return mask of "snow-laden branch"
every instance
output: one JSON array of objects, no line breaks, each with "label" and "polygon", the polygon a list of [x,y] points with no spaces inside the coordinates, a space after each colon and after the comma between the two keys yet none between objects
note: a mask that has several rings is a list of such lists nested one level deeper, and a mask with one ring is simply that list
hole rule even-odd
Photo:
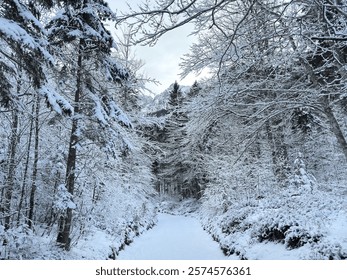
[{"label": "snow-laden branch", "polygon": [[216,2],[198,0],[190,1],[182,0],[184,1],[173,0],[168,1],[163,1],[161,4],[157,2],[157,6],[153,7],[147,3],[142,6],[139,6],[139,11],[133,11],[130,13],[119,17],[116,21],[116,26],[124,22],[128,22],[132,27],[133,32],[139,36],[134,43],[140,44],[151,44],[155,43],[157,39],[166,33],[194,21],[198,22],[211,20],[210,25],[211,25],[213,21],[216,26],[215,14],[217,10],[221,11],[227,5],[238,0],[228,0],[214,1]]}]

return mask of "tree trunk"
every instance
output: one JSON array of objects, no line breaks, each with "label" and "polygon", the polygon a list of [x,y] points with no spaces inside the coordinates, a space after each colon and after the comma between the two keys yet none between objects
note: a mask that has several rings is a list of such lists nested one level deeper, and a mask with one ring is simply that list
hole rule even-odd
[{"label": "tree trunk", "polygon": [[[5,189],[3,207],[0,208],[0,212],[4,213],[4,225],[6,231],[11,227],[11,215],[12,217],[11,208],[12,198],[15,181],[16,176],[15,171],[16,173],[16,161],[17,147],[19,140],[19,136],[18,132],[19,128],[19,112],[15,106],[12,112],[12,124],[10,141],[9,146],[9,153],[7,162],[8,168],[7,175],[5,181]],[[18,96],[21,92],[22,83],[21,80],[21,75],[19,75],[17,81],[17,85],[16,92]]]},{"label": "tree trunk", "polygon": [[[34,122],[32,117],[30,117],[30,128],[29,132],[27,149],[26,154],[26,158],[24,170],[23,175],[23,179],[20,199],[18,207],[17,224],[18,226],[20,223],[20,219],[21,213],[23,206],[27,185],[27,181],[30,157],[30,154],[32,142],[33,126]],[[35,111],[35,104],[33,103],[31,112],[32,116],[34,115]]]},{"label": "tree trunk", "polygon": [[268,138],[272,154],[273,170],[275,176],[278,182],[281,187],[285,187],[287,185],[289,176],[290,169],[289,164],[287,147],[284,141],[284,134],[282,128],[281,120],[277,120],[275,124],[276,128],[274,128],[274,121],[268,121],[266,126]]},{"label": "tree trunk", "polygon": [[8,168],[7,177],[5,181],[5,194],[2,212],[4,213],[4,226],[6,230],[10,228],[11,222],[11,207],[12,197],[14,186],[15,175],[16,167],[16,156],[18,140],[18,134],[19,118],[17,110],[13,110],[11,135],[10,140],[10,146],[8,160]]},{"label": "tree trunk", "polygon": [[329,101],[328,97],[324,97],[323,104],[324,102],[324,112],[327,117],[331,131],[333,132],[340,147],[347,161],[347,141],[341,128],[335,116],[331,106],[329,103]]},{"label": "tree trunk", "polygon": [[[78,65],[76,81],[76,88],[74,102],[74,117],[72,121],[72,125],[70,137],[68,157],[67,159],[66,180],[66,185],[68,192],[72,195],[74,194],[76,165],[77,153],[76,146],[79,140],[77,133],[78,127],[78,122],[79,104],[82,88],[82,46],[81,42],[79,47],[78,61]],[[72,209],[68,208],[66,211],[66,216],[60,219],[59,231],[57,241],[65,250],[70,250],[70,234],[72,222]]]},{"label": "tree trunk", "polygon": [[35,194],[37,187],[36,182],[37,184],[37,177],[39,154],[39,121],[40,103],[40,99],[38,94],[36,100],[35,121],[35,132],[34,153],[34,160],[33,167],[32,180],[32,184],[30,194],[29,206],[28,223],[29,228],[32,228],[33,222],[34,209],[35,201]]}]

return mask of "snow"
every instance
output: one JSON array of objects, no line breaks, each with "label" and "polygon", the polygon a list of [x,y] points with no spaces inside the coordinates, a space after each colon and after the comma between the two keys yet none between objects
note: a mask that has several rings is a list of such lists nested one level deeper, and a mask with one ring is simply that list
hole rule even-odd
[{"label": "snow", "polygon": [[117,242],[116,238],[109,234],[94,227],[93,227],[91,231],[93,233],[78,242],[76,246],[72,248],[71,252],[68,253],[70,259],[97,259],[101,260],[106,258],[108,253],[110,255],[112,244],[118,243]]},{"label": "snow", "polygon": [[127,114],[113,101],[111,101],[110,104],[110,117],[111,117],[117,120],[121,123],[128,127],[132,127],[133,126],[131,122],[127,116]]},{"label": "snow", "polygon": [[187,216],[166,214],[167,213],[159,213],[157,226],[142,235],[131,244],[119,253],[118,259],[129,260],[211,260],[228,259],[223,254],[218,245],[207,232],[203,230],[200,223],[196,218]]},{"label": "snow", "polygon": [[30,48],[34,49],[38,46],[37,45],[33,38],[22,28],[19,25],[12,21],[4,18],[0,18],[0,33],[5,35],[15,41],[21,42],[24,45]]},{"label": "snow", "polygon": [[[115,257],[119,259],[164,259],[195,260],[250,259],[273,260],[320,259],[347,259],[347,240],[346,159],[337,146],[336,139],[328,133],[328,122],[318,118],[310,124],[311,134],[304,139],[294,134],[291,124],[283,128],[284,145],[288,147],[289,161],[301,149],[292,166],[288,184],[280,187],[274,173],[276,144],[272,148],[269,132],[261,128],[277,111],[266,112],[278,99],[250,101],[247,93],[266,85],[266,89],[284,77],[284,89],[293,89],[286,81],[289,69],[301,66],[294,59],[292,64],[286,64],[292,57],[276,61],[276,54],[268,66],[287,73],[265,84],[263,80],[246,80],[222,86],[214,81],[193,99],[189,100],[192,87],[180,87],[183,102],[180,108],[169,103],[173,85],[145,107],[141,113],[150,113],[151,117],[134,116],[121,108],[123,102],[105,101],[98,95],[90,95],[95,104],[93,116],[106,126],[116,123],[107,130],[93,130],[93,122],[81,122],[77,135],[82,139],[89,128],[91,137],[76,144],[79,148],[75,196],[70,195],[63,183],[66,157],[66,141],[70,126],[63,122],[54,121],[46,127],[46,111],[40,112],[40,157],[33,229],[26,225],[25,209],[19,203],[21,184],[26,197],[23,206],[28,202],[27,190],[30,182],[25,187],[23,175],[32,171],[33,150],[28,151],[28,163],[23,162],[27,143],[31,136],[25,110],[21,114],[19,128],[23,132],[19,137],[15,158],[18,163],[13,174],[7,173],[8,152],[12,147],[7,134],[14,128],[7,111],[3,113],[0,133],[0,181],[5,181],[8,175],[18,176],[11,194],[11,213],[18,208],[21,212],[13,214],[13,224],[9,230],[0,224],[0,258],[15,259],[104,259]],[[83,10],[62,10],[52,20],[53,27],[47,31],[21,1],[14,0],[12,4],[18,8],[18,14],[12,17],[20,22],[0,17],[0,31],[5,51],[20,46],[20,52],[38,63],[51,62],[53,67],[54,58],[49,52],[47,39],[62,30],[72,37],[87,36],[107,44],[112,38],[97,19],[98,25],[83,25],[82,31],[66,25],[72,15],[83,24],[81,16],[88,14],[93,18],[107,19],[114,16],[103,4],[89,5]],[[164,145],[163,155],[171,155],[167,147],[181,154],[181,158],[197,175],[204,174],[202,198],[198,204],[195,200],[170,202],[169,198],[160,205],[157,221],[157,196],[152,186],[155,180],[151,165],[161,147],[154,149],[159,142],[149,142],[140,136],[142,127],[158,124],[162,128],[174,129],[173,123],[180,123],[180,118],[169,118],[175,110],[190,119],[183,131],[185,140],[176,146],[180,148],[189,143],[189,149],[175,150],[170,141]],[[130,85],[133,80],[132,74],[115,59],[108,56],[94,73],[100,85],[114,88],[112,81],[122,80]],[[47,81],[38,91],[58,114],[73,114],[73,106],[61,95],[69,95],[53,81]],[[73,209],[74,219],[71,235],[72,248],[68,253],[56,246],[59,216],[67,209]],[[14,80],[20,81],[15,59],[10,59],[10,51],[0,59],[0,63],[5,70],[6,77],[13,73]],[[339,100],[331,104],[342,129],[346,131],[345,112],[338,108],[346,94],[341,91]],[[254,146],[246,143],[256,125],[260,141]],[[255,120],[243,124],[242,118],[231,117],[233,108]],[[21,92],[21,103],[30,105],[31,95]],[[23,89],[30,88],[31,82],[25,74],[22,79]],[[322,104],[308,100],[308,107],[312,108]],[[217,47],[208,51],[216,56],[221,49]],[[219,68],[220,77],[230,74]],[[235,68],[235,75],[239,75],[243,68]],[[131,86],[137,93],[139,83]],[[309,46],[303,57],[310,56]],[[264,58],[269,58],[267,54],[257,53]],[[314,132],[314,123],[321,127]],[[238,155],[243,148],[244,159]],[[115,98],[119,92],[115,90],[112,94]],[[304,108],[303,115],[311,114]],[[261,150],[254,155],[253,148]],[[306,87],[304,82],[297,90]],[[84,119],[78,113],[75,118]],[[280,68],[281,61],[287,65]],[[67,72],[73,78],[74,72]],[[24,164],[30,169],[24,171]],[[44,70],[50,73],[51,67]],[[251,111],[243,107],[256,109]]]},{"label": "snow", "polygon": [[327,234],[329,238],[332,243],[340,243],[347,251],[347,211],[345,210],[341,210],[341,211],[336,213],[336,219],[332,221],[329,227]]},{"label": "snow", "polygon": [[35,38],[19,25],[13,21],[5,18],[0,18],[0,34],[5,37],[11,39],[9,40],[15,41],[21,44],[21,47],[25,48],[26,47],[30,49],[39,51],[43,55],[45,59],[51,63],[53,63],[54,59],[51,55],[46,49],[48,42],[43,39],[39,39]]},{"label": "snow", "polygon": [[293,260],[297,259],[300,254],[306,250],[307,249],[303,247],[296,250],[288,250],[281,244],[269,242],[267,243],[258,243],[254,244],[248,248],[247,253],[250,257],[251,255],[253,260]]},{"label": "snow", "polygon": [[47,82],[47,84],[42,86],[39,90],[39,93],[46,98],[47,103],[58,113],[61,114],[68,112],[72,113],[74,110],[70,103],[54,89],[54,87],[51,82]]},{"label": "snow", "polygon": [[57,187],[57,191],[54,197],[54,200],[53,205],[54,209],[61,211],[65,210],[69,208],[71,209],[75,209],[76,207],[75,203],[73,201],[73,197],[68,191],[65,185],[63,184],[62,184]]},{"label": "snow", "polygon": [[19,3],[19,1],[13,1],[15,2],[17,7],[21,7],[20,11],[19,12],[20,16],[29,24],[33,24],[40,29],[40,30],[43,34],[47,34],[47,33],[41,22],[28,10],[27,9],[24,5]]},{"label": "snow", "polygon": [[[261,242],[254,238],[255,231],[259,231],[258,224],[264,220],[264,216],[277,216],[266,212],[254,212],[247,220],[254,225],[250,228],[245,230],[242,226],[234,232],[227,234],[223,231],[221,221],[228,223],[232,217],[229,212],[220,217],[216,216],[207,227],[211,234],[204,230],[198,217],[201,213],[198,207],[201,203],[191,200],[174,203],[170,201],[163,201],[159,207],[159,211],[166,211],[171,213],[158,213],[156,225],[146,231],[146,218],[148,225],[153,218],[148,213],[142,216],[141,220],[143,224],[133,228],[143,227],[137,233],[128,232],[130,221],[129,216],[127,220],[118,219],[117,224],[114,228],[101,228],[98,224],[90,225],[85,229],[85,233],[77,240],[73,241],[71,251],[66,252],[56,247],[55,240],[55,234],[49,235],[35,234],[24,226],[6,233],[0,225],[0,237],[6,235],[7,240],[13,240],[12,244],[20,244],[11,249],[11,258],[36,259],[71,259],[103,260],[109,258],[113,252],[118,260],[236,260],[242,257],[252,260],[279,260],[324,259],[329,255],[335,255],[347,249],[347,211],[343,209],[336,213],[335,217],[330,219],[324,229],[324,235],[318,243],[309,242],[298,248],[290,249],[282,242],[275,242],[266,240]],[[225,256],[220,246],[232,248],[239,252],[239,255],[233,254],[229,256]],[[119,251],[126,240],[133,242]],[[219,244],[213,240],[211,233],[219,239]],[[42,229],[36,228],[38,234]]]},{"label": "snow", "polygon": [[94,99],[95,105],[94,109],[95,113],[95,116],[99,122],[103,125],[107,126],[108,122],[108,118],[107,114],[104,109],[103,109],[101,104],[97,97],[92,95],[90,96]]}]

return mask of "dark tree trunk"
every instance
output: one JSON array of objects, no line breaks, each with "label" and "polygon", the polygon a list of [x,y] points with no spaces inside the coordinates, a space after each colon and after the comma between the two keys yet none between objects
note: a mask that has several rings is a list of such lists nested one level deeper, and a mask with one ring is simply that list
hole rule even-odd
[{"label": "dark tree trunk", "polygon": [[281,187],[285,187],[287,185],[289,176],[290,169],[288,155],[288,150],[284,140],[284,133],[282,129],[282,125],[280,120],[273,121],[269,120],[266,126],[268,138],[272,154],[273,170],[275,176],[278,182]]},{"label": "dark tree trunk", "polygon": [[328,97],[324,97],[324,102],[323,100],[324,106],[324,112],[327,118],[331,130],[334,134],[339,145],[347,161],[347,141],[341,128],[335,116],[332,108],[330,104],[329,103]]},{"label": "dark tree trunk", "polygon": [[[30,127],[28,139],[28,144],[26,153],[26,158],[24,170],[23,175],[23,179],[20,199],[18,207],[17,224],[18,226],[20,223],[20,218],[23,206],[27,185],[28,173],[30,157],[30,154],[32,142],[32,138],[34,121],[32,117],[30,119]],[[32,109],[32,116],[34,115],[35,111],[35,105],[33,102]]]},{"label": "dark tree trunk", "polygon": [[34,153],[34,160],[33,167],[32,180],[32,184],[30,194],[29,206],[28,223],[29,228],[32,228],[33,222],[34,211],[35,199],[35,194],[37,187],[37,173],[38,169],[39,153],[39,121],[40,103],[40,99],[38,94],[36,100],[35,121],[35,132]]},{"label": "dark tree trunk", "polygon": [[4,214],[4,226],[6,230],[10,228],[11,222],[11,207],[12,197],[14,186],[15,175],[16,167],[16,156],[18,140],[18,132],[19,120],[18,111],[14,109],[12,119],[12,125],[10,141],[10,146],[8,160],[8,168],[7,177],[5,183],[5,190],[3,207],[2,211]]},{"label": "dark tree trunk", "polygon": [[[74,102],[74,112],[75,116],[72,121],[72,125],[70,137],[68,157],[67,159],[66,180],[66,185],[68,192],[72,195],[74,194],[75,180],[76,163],[77,155],[76,145],[79,140],[77,133],[78,127],[78,123],[79,103],[81,95],[82,87],[82,45],[80,42],[80,46],[78,58],[78,64],[76,84],[76,88]],[[66,216],[62,219],[60,219],[59,231],[57,241],[65,250],[70,250],[70,234],[72,222],[72,209],[68,208],[66,211]]]},{"label": "dark tree trunk", "polygon": [[[19,127],[19,112],[15,107],[12,112],[12,121],[11,134],[9,146],[9,152],[7,164],[8,166],[7,176],[5,182],[5,190],[3,206],[0,212],[3,212],[4,219],[4,223],[5,231],[11,227],[11,215],[12,217],[11,208],[12,198],[15,181],[16,163],[17,146],[19,141],[19,137],[18,133]],[[19,95],[21,91],[22,82],[21,81],[21,75],[18,76],[17,83],[17,95]]]}]

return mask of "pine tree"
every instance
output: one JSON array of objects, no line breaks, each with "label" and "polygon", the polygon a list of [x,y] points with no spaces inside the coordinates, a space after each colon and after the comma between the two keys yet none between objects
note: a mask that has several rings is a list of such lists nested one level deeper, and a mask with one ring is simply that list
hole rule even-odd
[{"label": "pine tree", "polygon": [[[5,217],[3,222],[7,230],[11,225],[11,208],[17,162],[17,148],[19,141],[20,118],[19,114],[20,106],[24,105],[20,102],[24,97],[28,97],[30,90],[25,90],[25,88],[33,88],[42,93],[47,79],[45,72],[45,67],[53,63],[53,59],[48,50],[48,45],[45,30],[36,16],[35,6],[27,4],[23,1],[5,0],[1,2],[0,11],[0,38],[2,45],[0,52],[0,69],[1,67],[0,82],[1,86],[0,93],[0,104],[11,111],[12,118],[11,131],[7,164],[8,168],[6,178],[4,196],[1,197],[3,206],[1,210]],[[53,104],[57,100],[50,99]]]},{"label": "pine tree", "polygon": [[[115,15],[108,7],[105,1],[99,0],[85,0],[83,1],[65,1],[65,6],[51,21],[48,25],[50,43],[55,47],[56,55],[60,56],[62,65],[61,71],[73,73],[71,77],[74,88],[73,96],[74,114],[71,127],[66,172],[66,189],[73,198],[75,188],[77,161],[77,148],[82,138],[81,134],[85,125],[82,116],[105,128],[109,128],[108,132],[118,133],[108,124],[113,118],[123,125],[130,126],[130,122],[113,100],[112,96],[100,81],[96,81],[94,69],[99,68],[108,82],[119,82],[127,76],[126,72],[110,57],[111,49],[116,46],[111,35],[104,25],[104,20],[113,20]],[[73,209],[68,207],[65,216],[61,216],[57,241],[66,250],[70,250],[70,237]]]},{"label": "pine tree", "polygon": [[1,87],[0,98],[0,104],[7,106],[10,104],[14,97],[12,93],[13,85],[11,78],[14,76],[27,75],[30,79],[30,83],[40,94],[46,98],[47,103],[57,111],[61,111],[67,114],[71,113],[71,109],[68,103],[59,95],[51,90],[47,85],[48,79],[46,73],[47,66],[51,67],[54,63],[54,59],[49,49],[49,44],[47,38],[47,33],[39,19],[41,15],[37,7],[32,1],[28,1],[28,5],[26,5],[27,1],[5,0],[1,2],[0,11],[0,37],[6,47],[1,48],[0,52],[1,56],[0,63],[0,68],[3,70],[0,75],[0,83],[5,87]]},{"label": "pine tree", "polygon": [[195,161],[198,157],[196,149],[191,145],[189,137],[187,137],[187,132],[186,125],[189,119],[188,114],[190,102],[194,103],[193,97],[197,95],[199,90],[197,83],[192,86],[185,97],[179,84],[176,82],[169,88],[168,103],[168,115],[165,126],[161,131],[162,133],[154,140],[159,142],[162,152],[161,158],[156,160],[154,166],[154,171],[159,179],[158,188],[160,192],[167,193],[175,196],[184,197],[199,197],[201,188],[202,179],[199,175],[199,160]]}]

